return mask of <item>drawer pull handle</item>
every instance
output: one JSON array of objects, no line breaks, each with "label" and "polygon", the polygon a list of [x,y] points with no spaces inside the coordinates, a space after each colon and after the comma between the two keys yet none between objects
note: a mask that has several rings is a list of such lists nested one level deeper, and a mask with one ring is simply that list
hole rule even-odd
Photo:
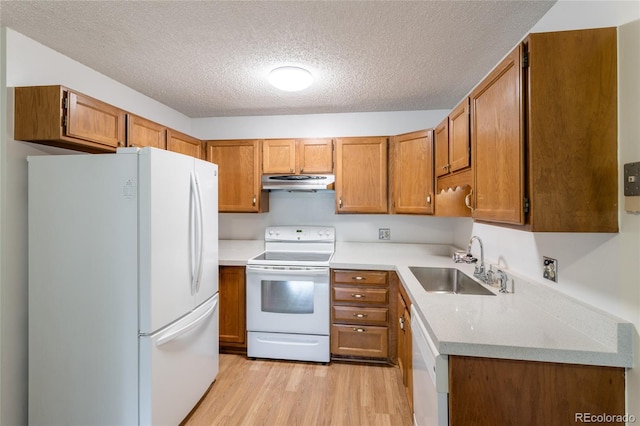
[{"label": "drawer pull handle", "polygon": [[360,333],[362,333],[366,331],[366,329],[360,328],[353,328],[353,331]]},{"label": "drawer pull handle", "polygon": [[352,297],[357,299],[364,298],[365,298],[365,295],[363,294],[351,294]]},{"label": "drawer pull handle", "polygon": [[354,313],[353,316],[357,318],[366,318],[368,315],[367,314],[359,313]]},{"label": "drawer pull handle", "polygon": [[354,280],[361,281],[363,280],[366,280],[366,278],[361,276],[356,276],[351,278]]}]

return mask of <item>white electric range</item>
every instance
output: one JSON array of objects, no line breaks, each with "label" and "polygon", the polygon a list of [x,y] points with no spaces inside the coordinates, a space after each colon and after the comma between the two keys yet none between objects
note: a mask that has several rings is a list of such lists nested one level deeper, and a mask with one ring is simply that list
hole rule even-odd
[{"label": "white electric range", "polygon": [[247,357],[323,362],[329,362],[330,352],[329,338],[330,315],[329,265],[335,249],[335,228],[326,226],[276,226],[265,229],[265,251],[247,262],[247,326],[248,334]]}]

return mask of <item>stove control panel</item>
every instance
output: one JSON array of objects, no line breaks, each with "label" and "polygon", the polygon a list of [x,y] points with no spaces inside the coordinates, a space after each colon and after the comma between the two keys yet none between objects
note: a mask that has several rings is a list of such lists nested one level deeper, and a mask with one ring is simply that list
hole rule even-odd
[{"label": "stove control panel", "polygon": [[331,242],[335,241],[335,228],[328,226],[272,226],[265,229],[265,241],[271,241],[296,242],[294,241],[309,242],[316,241]]}]

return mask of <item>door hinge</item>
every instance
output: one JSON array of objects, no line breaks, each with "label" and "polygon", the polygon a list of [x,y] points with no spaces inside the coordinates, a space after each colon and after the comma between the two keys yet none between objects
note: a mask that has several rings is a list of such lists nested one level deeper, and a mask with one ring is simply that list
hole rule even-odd
[{"label": "door hinge", "polygon": [[524,199],[524,213],[529,213],[530,207],[530,203],[528,198],[526,196]]},{"label": "door hinge", "polygon": [[529,52],[525,52],[523,53],[522,62],[522,68],[528,68],[529,66]]}]

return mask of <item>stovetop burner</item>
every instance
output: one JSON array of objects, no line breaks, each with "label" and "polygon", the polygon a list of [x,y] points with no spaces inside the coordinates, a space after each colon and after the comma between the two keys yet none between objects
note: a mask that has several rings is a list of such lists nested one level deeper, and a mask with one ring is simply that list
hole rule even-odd
[{"label": "stovetop burner", "polygon": [[335,231],[334,227],[302,226],[273,226],[265,229],[265,252],[249,260],[247,265],[257,265],[320,266],[328,267],[334,251],[335,241]]}]

